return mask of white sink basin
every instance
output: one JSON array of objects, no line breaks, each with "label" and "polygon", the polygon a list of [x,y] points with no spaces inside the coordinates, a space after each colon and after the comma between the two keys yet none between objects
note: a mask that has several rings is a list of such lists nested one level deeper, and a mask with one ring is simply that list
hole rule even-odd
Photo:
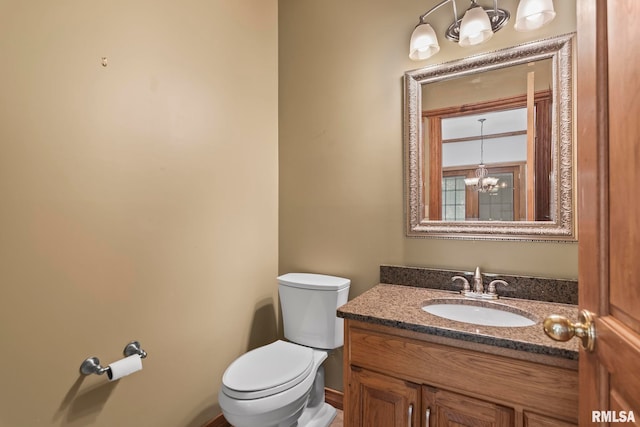
[{"label": "white sink basin", "polygon": [[[430,303],[422,307],[423,310],[431,314],[451,320],[479,325],[503,327],[521,327],[535,325],[536,322],[523,314],[505,310],[498,306],[488,307],[484,305],[477,304],[469,305],[475,302],[463,300],[452,300],[445,302],[436,302]],[[517,309],[507,308],[509,310],[519,311]]]}]

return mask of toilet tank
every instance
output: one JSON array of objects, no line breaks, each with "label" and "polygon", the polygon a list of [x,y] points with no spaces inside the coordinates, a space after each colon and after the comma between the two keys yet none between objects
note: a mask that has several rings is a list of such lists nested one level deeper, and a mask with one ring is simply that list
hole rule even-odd
[{"label": "toilet tank", "polygon": [[344,278],[319,274],[303,273],[289,273],[278,277],[279,289],[279,294],[283,317],[284,334],[287,339],[295,343],[319,349],[333,349],[343,345],[343,319],[337,317],[336,312],[338,307],[347,303],[350,280]]}]

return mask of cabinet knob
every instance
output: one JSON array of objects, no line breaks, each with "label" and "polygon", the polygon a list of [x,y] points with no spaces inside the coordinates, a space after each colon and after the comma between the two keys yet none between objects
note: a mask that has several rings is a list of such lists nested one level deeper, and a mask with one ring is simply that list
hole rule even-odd
[{"label": "cabinet knob", "polygon": [[582,347],[589,352],[593,351],[595,344],[595,325],[594,321],[595,315],[587,310],[581,310],[579,314],[578,323],[573,323],[564,316],[556,315],[551,315],[546,318],[543,323],[544,332],[552,339],[558,341],[567,341],[574,337],[581,338]]}]

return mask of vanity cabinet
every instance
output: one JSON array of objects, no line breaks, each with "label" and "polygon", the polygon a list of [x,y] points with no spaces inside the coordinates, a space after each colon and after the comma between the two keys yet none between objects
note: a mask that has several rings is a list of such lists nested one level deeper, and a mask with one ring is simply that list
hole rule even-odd
[{"label": "vanity cabinet", "polygon": [[552,357],[542,357],[542,362],[523,359],[513,350],[497,349],[498,354],[491,354],[472,343],[460,342],[462,348],[455,345],[457,340],[352,320],[345,319],[344,384],[345,427],[410,426],[416,427],[455,426],[514,426],[518,427],[577,426],[578,386],[577,366],[571,361],[560,360],[556,366]]},{"label": "vanity cabinet", "polygon": [[348,425],[360,427],[383,426],[387,427],[450,426],[483,426],[506,427],[513,426],[514,410],[474,398],[428,386],[424,386],[353,366],[351,370],[351,395],[355,406]]}]

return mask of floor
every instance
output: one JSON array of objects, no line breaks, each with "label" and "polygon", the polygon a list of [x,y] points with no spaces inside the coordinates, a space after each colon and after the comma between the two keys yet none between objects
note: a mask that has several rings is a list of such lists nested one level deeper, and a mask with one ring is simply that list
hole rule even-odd
[{"label": "floor", "polygon": [[343,427],[343,411],[339,410],[337,410],[337,414],[336,417],[330,426],[331,427]]}]

